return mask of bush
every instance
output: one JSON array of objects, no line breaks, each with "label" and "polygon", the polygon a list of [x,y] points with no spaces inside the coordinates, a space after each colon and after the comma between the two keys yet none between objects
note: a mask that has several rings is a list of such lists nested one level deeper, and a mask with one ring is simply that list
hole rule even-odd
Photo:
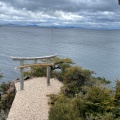
[{"label": "bush", "polygon": [[28,71],[24,72],[24,76],[28,76],[37,77],[43,77],[44,76],[45,78],[46,74],[46,69],[47,71],[46,67],[35,67],[30,69],[32,70],[30,71]]},{"label": "bush", "polygon": [[115,108],[114,99],[115,101],[114,95],[110,89],[104,87],[98,86],[91,86],[93,87],[89,87],[85,88],[87,89],[85,96],[86,104],[87,113],[91,113],[94,114],[92,113],[96,114],[98,113],[100,114],[104,114],[106,112],[112,112]]},{"label": "bush", "polygon": [[0,92],[4,94],[6,93],[9,88],[9,84],[11,83],[7,83],[3,82],[0,86]]},{"label": "bush", "polygon": [[67,67],[63,76],[63,83],[65,84],[62,91],[63,91],[64,94],[70,97],[76,96],[74,95],[77,94],[81,91],[82,91],[82,86],[86,85],[90,86],[92,83],[91,78],[92,80],[92,76],[93,72],[94,71],[84,70],[80,67],[76,66],[72,66],[68,68]]},{"label": "bush", "polygon": [[50,95],[50,99],[51,99],[52,106],[49,113],[49,120],[80,120],[82,119],[78,116],[81,114],[77,114],[80,112],[75,108],[73,103],[76,103],[75,100],[72,99],[67,97],[68,96],[64,96],[64,94],[60,94],[58,95]]},{"label": "bush", "polygon": [[62,89],[62,93],[68,97],[73,97],[81,91],[81,87],[77,85],[77,82],[71,82],[73,83],[68,83],[68,84],[63,86],[61,89]]},{"label": "bush", "polygon": [[105,84],[110,84],[110,81],[105,79],[106,78],[102,77],[104,78],[98,77],[94,79],[96,80],[96,81],[101,83],[102,85],[102,83]]},{"label": "bush", "polygon": [[34,70],[33,74],[32,75],[32,76],[37,77],[41,77],[46,76],[46,67],[35,67]]},{"label": "bush", "polygon": [[53,78],[57,78],[59,81],[63,81],[64,74],[60,71],[51,71],[51,77]]},{"label": "bush", "polygon": [[118,79],[116,82],[116,93],[115,98],[118,100],[120,100],[120,81]]},{"label": "bush", "polygon": [[[9,82],[7,83],[2,83],[0,86],[0,94],[1,92],[0,97],[0,116],[3,120],[6,119],[10,109],[15,96],[16,92],[14,84],[13,84]],[[11,88],[10,86],[11,84]]]},{"label": "bush", "polygon": [[62,66],[63,64],[63,70],[61,66],[61,72],[60,70],[59,72],[54,71],[54,76],[63,81],[64,85],[61,89],[61,93],[63,93],[56,96],[56,95],[51,97],[51,102],[53,103],[50,110],[49,115],[49,120],[116,120],[120,119],[120,81],[117,81],[116,84],[116,90],[109,89],[106,85],[110,83],[111,82],[107,80],[104,78],[98,77],[94,77],[91,75],[95,72],[89,70],[85,70],[78,66],[72,66],[71,64],[67,64],[67,65],[64,63],[62,61],[61,65]]},{"label": "bush", "polygon": [[68,103],[58,103],[60,104],[56,103],[51,109],[49,115],[49,120],[81,120],[81,119],[78,115],[77,117],[77,112],[73,110],[73,108],[72,104]]},{"label": "bush", "polygon": [[116,108],[114,112],[114,115],[115,113],[117,117],[120,117],[120,81],[118,79],[116,82],[116,87],[115,98],[115,102]]},{"label": "bush", "polygon": [[84,85],[88,83],[91,77],[91,75],[93,72],[88,70],[84,70],[80,67],[76,66],[72,66],[72,67],[67,68],[64,75],[64,79],[65,83],[69,83],[74,81],[78,82],[76,83],[80,85],[78,86],[80,86]]},{"label": "bush", "polygon": [[[84,88],[83,86],[83,90],[87,92],[84,95],[83,92],[79,92],[79,93],[74,95],[74,96],[69,97],[69,95],[67,95],[67,96],[63,94],[52,97],[51,98],[53,103],[49,113],[49,120],[61,120],[59,119],[66,120],[70,120],[75,119],[73,118],[80,120],[116,120],[120,117],[118,113],[119,111],[120,113],[120,109],[116,106],[115,101],[115,94],[109,89],[105,87],[98,86],[94,86],[90,87],[85,86]],[[74,116],[74,118],[72,117]]]},{"label": "bush", "polygon": [[92,115],[94,114],[87,115],[86,120],[117,120],[119,119],[115,119],[114,114],[110,113],[106,113],[102,115],[100,114]]}]

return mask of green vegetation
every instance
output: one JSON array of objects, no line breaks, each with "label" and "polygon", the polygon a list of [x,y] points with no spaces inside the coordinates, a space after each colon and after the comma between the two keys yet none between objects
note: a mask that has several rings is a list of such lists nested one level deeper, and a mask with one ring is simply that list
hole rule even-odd
[{"label": "green vegetation", "polygon": [[8,114],[10,109],[15,96],[15,92],[16,94],[14,83],[8,82],[10,83],[5,83],[3,82],[0,86],[0,120],[6,120]]},{"label": "green vegetation", "polygon": [[32,77],[30,76],[35,77],[41,77],[46,76],[46,67],[35,67],[30,70],[32,71],[28,71],[24,72],[24,76],[29,76]]},{"label": "green vegetation", "polygon": [[[69,59],[64,59],[56,58],[51,60],[52,61],[58,66],[59,70],[53,69],[52,69],[51,73],[51,77],[55,77],[56,78],[64,84],[59,95],[53,95],[55,94],[50,95],[51,102],[50,100],[49,105],[50,103],[51,107],[49,114],[49,120],[119,120],[120,118],[120,80],[116,81],[116,87],[114,90],[107,87],[107,84],[111,83],[110,82],[104,78],[99,77],[95,77],[93,76],[94,72],[89,70],[86,70],[79,66],[75,66],[73,61]],[[33,69],[34,73],[29,73],[29,75],[40,76],[46,76],[46,69],[44,68],[38,67]],[[54,68],[54,67],[55,66],[51,67]]]}]

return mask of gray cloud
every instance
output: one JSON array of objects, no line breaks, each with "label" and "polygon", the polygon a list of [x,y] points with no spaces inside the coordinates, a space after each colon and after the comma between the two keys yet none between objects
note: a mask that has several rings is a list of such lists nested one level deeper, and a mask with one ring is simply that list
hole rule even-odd
[{"label": "gray cloud", "polygon": [[84,25],[99,26],[106,26],[111,23],[112,27],[114,24],[116,27],[120,26],[120,14],[119,16],[120,7],[117,2],[117,0],[1,0],[0,3],[0,20],[4,22],[25,22],[27,23],[36,22],[40,25],[47,25],[51,24],[56,25],[75,25],[77,26]]},{"label": "gray cloud", "polygon": [[118,9],[120,7],[116,5],[117,1],[118,0],[83,0],[85,1],[81,0],[2,0],[0,1],[8,3],[15,7],[20,9],[22,8],[26,8],[28,10],[33,11],[37,11],[46,9],[51,10],[57,10],[70,11],[70,12],[74,11],[76,12],[80,10],[88,10],[97,11],[95,10],[105,11],[109,10],[109,11]]}]

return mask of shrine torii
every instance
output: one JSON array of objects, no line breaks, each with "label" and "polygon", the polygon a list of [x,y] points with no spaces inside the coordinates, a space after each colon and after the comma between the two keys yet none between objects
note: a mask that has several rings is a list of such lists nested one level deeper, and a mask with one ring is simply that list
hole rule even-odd
[{"label": "shrine torii", "polygon": [[[20,90],[23,90],[24,88],[24,81],[23,76],[24,78],[24,73],[23,69],[29,67],[45,66],[47,67],[47,84],[49,87],[50,83],[50,66],[51,66],[54,64],[50,62],[50,59],[55,57],[58,55],[51,55],[49,56],[35,57],[12,57],[11,55],[11,58],[15,61],[19,61],[20,62],[20,66],[18,67],[16,67],[16,69],[20,69]],[[33,60],[35,62],[32,64],[24,64],[24,61],[28,61],[31,60],[29,61]],[[41,63],[37,63],[37,60],[45,60],[46,62]]]}]

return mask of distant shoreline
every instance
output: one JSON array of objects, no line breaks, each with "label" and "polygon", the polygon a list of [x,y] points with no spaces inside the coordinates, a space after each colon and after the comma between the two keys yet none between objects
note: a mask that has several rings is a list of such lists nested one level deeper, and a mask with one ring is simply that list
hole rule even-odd
[{"label": "distant shoreline", "polygon": [[12,24],[2,24],[4,25],[0,25],[0,27],[7,26],[13,27],[11,26],[16,27],[33,27],[46,28],[51,28],[55,29],[53,28],[64,29],[76,29],[89,30],[118,30],[119,32],[120,28],[99,28],[95,27],[97,28],[92,27],[88,27],[74,26],[46,26],[32,25],[26,25]]}]

